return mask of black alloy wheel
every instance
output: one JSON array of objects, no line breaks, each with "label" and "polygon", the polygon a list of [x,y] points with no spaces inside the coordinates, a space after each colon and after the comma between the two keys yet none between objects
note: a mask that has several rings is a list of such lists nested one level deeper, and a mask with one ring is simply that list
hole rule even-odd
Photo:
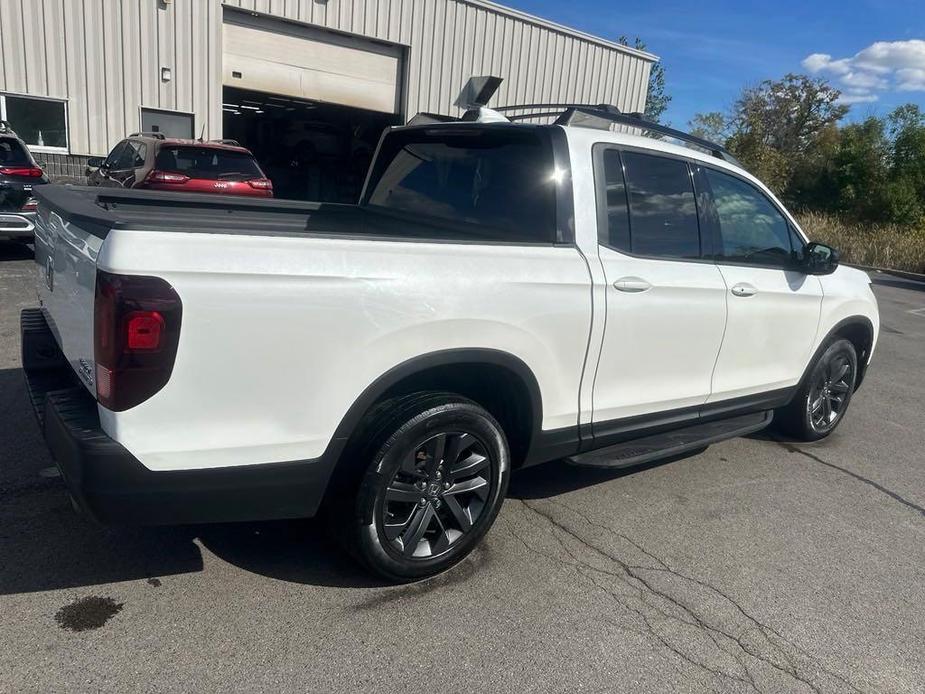
[{"label": "black alloy wheel", "polygon": [[855,366],[846,352],[842,351],[834,354],[814,372],[814,377],[806,400],[807,414],[810,424],[814,431],[822,433],[833,429],[846,411],[855,380]]},{"label": "black alloy wheel", "polygon": [[796,394],[790,403],[776,412],[774,425],[786,434],[800,441],[816,441],[830,435],[843,420],[854,392],[858,373],[857,353],[853,344],[848,339],[840,338],[829,343],[808,370]]},{"label": "black alloy wheel", "polygon": [[472,433],[455,431],[439,433],[422,442],[407,453],[384,491],[380,523],[392,551],[406,558],[430,558],[442,555],[475,527],[491,494],[493,461],[485,444]]},{"label": "black alloy wheel", "polygon": [[476,546],[494,522],[504,500],[510,473],[510,455],[505,433],[495,419],[481,405],[453,393],[421,392],[395,398],[380,405],[369,417],[363,436],[369,445],[357,455],[369,461],[356,486],[355,501],[348,522],[348,549],[368,568],[393,582],[413,581],[442,572],[465,558]]}]

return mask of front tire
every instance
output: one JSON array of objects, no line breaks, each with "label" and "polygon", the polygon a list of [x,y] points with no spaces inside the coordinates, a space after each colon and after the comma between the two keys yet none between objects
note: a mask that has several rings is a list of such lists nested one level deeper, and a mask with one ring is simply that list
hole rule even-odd
[{"label": "front tire", "polygon": [[776,421],[781,430],[801,441],[817,441],[830,435],[843,420],[855,388],[858,371],[857,353],[853,345],[848,339],[836,339],[822,353],[810,369],[793,400],[777,413]]},{"label": "front tire", "polygon": [[354,555],[369,569],[393,582],[409,582],[443,572],[468,556],[494,522],[506,493],[510,472],[510,453],[504,432],[494,418],[478,404],[455,394],[426,392],[403,396],[377,409],[369,430],[371,438],[366,452],[373,451],[359,484],[346,536]]}]

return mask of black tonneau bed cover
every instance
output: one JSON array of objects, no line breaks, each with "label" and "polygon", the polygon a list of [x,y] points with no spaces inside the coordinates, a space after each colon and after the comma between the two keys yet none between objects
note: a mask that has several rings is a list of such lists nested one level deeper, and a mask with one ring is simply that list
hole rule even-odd
[{"label": "black tonneau bed cover", "polygon": [[[183,193],[59,185],[37,187],[34,194],[40,206],[53,211],[65,220],[104,240],[112,229],[243,235],[287,236],[324,236],[421,240],[460,240],[459,229],[451,222],[430,223],[398,214],[354,205],[253,198],[227,195]],[[466,234],[475,243],[491,243],[479,237],[478,232],[467,225]]]}]

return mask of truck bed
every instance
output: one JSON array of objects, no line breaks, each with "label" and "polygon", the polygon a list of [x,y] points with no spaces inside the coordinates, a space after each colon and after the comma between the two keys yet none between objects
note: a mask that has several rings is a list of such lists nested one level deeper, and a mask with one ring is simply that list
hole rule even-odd
[{"label": "truck bed", "polygon": [[[112,229],[277,236],[324,236],[413,240],[460,240],[461,228],[449,221],[433,224],[390,212],[381,211],[358,205],[250,198],[229,195],[199,194],[59,185],[47,185],[36,189],[35,194],[43,207],[101,239],[105,239]],[[487,233],[484,238],[468,224],[464,233],[474,242],[485,243],[497,234]]]}]

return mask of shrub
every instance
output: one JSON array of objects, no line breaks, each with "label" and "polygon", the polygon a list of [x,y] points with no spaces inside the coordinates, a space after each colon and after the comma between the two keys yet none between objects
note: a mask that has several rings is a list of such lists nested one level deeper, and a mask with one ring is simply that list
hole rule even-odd
[{"label": "shrub", "polygon": [[895,224],[868,224],[851,222],[834,215],[812,212],[796,215],[800,225],[811,240],[822,242],[838,249],[844,262],[875,267],[904,270],[912,272],[925,273],[925,226],[906,226]]}]

